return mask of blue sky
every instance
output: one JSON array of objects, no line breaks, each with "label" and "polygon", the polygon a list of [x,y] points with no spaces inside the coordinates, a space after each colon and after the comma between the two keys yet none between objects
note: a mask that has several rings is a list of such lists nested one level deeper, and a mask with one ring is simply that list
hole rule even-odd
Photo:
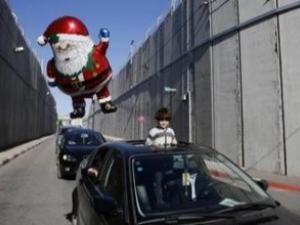
[{"label": "blue sky", "polygon": [[[40,47],[36,42],[37,37],[42,34],[50,22],[58,17],[65,15],[75,16],[81,19],[86,25],[94,41],[98,41],[97,33],[101,27],[106,27],[111,31],[110,47],[108,51],[108,57],[115,73],[122,67],[128,58],[129,52],[129,48],[131,40],[139,41],[143,41],[146,30],[155,25],[157,17],[167,11],[170,6],[171,0],[109,0],[105,1],[99,0],[62,0],[56,1],[42,0],[32,0],[28,1],[18,0],[10,0],[10,4],[12,9],[17,16],[19,23],[25,31],[25,35],[30,41],[34,49],[36,49],[38,56],[46,62],[53,56],[49,46]],[[50,89],[56,100],[57,108],[59,115],[66,115],[72,110],[70,98],[62,93],[56,88]]]}]

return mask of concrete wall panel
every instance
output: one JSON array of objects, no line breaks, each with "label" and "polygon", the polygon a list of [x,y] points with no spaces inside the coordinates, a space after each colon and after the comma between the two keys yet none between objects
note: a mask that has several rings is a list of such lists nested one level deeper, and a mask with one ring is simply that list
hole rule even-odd
[{"label": "concrete wall panel", "polygon": [[[280,72],[277,46],[278,42],[276,34],[277,28],[276,19],[272,19],[241,32],[241,47],[242,69],[243,99],[243,106],[245,161],[245,167],[254,167],[258,169],[280,173],[284,173],[283,148],[282,119],[281,90],[280,87]],[[249,11],[241,8],[240,15],[242,16],[244,11]]]},{"label": "concrete wall panel", "polygon": [[[214,106],[214,131],[215,147],[235,161],[241,164],[242,148],[241,106],[240,79],[240,52],[239,35],[237,34],[226,36],[213,44],[213,81],[214,98],[213,102]],[[213,33],[216,34],[225,30],[238,24],[238,10],[236,1],[224,1],[215,1],[212,6],[212,21]]]},{"label": "concrete wall panel", "polygon": [[[280,26],[280,37],[281,43],[282,65],[283,88],[284,98],[285,125],[285,129],[287,158],[287,174],[290,175],[299,176],[300,169],[299,158],[300,134],[300,75],[299,77],[300,66],[299,62],[300,56],[299,45],[300,47],[300,33],[299,29],[295,29],[299,26],[300,16],[300,11],[298,10],[279,16]],[[286,4],[286,2],[295,2],[293,1],[280,1],[280,4]]]},{"label": "concrete wall panel", "polygon": [[194,134],[193,140],[198,143],[204,144],[212,147],[212,118],[211,87],[211,82],[210,59],[210,54],[209,47],[206,46],[197,50],[194,54],[194,80],[193,107],[194,114],[196,119],[193,121],[194,125]]},{"label": "concrete wall panel", "polygon": [[[111,86],[119,109],[117,113],[110,115],[97,114],[97,129],[110,135],[139,139],[146,136],[149,128],[155,125],[153,116],[158,107],[165,106],[171,109],[174,120],[172,124],[180,140],[188,140],[190,134],[194,142],[215,147],[235,161],[249,169],[258,169],[283,174],[286,168],[289,175],[299,175],[300,171],[297,160],[300,120],[298,113],[300,109],[299,92],[298,66],[300,33],[294,28],[298,26],[300,12],[299,8],[279,16],[279,25],[277,16],[253,24],[246,28],[239,28],[240,22],[248,22],[279,6],[286,5],[296,1],[292,0],[281,1],[249,0],[221,0],[208,2],[203,0],[183,0],[181,5],[174,12],[170,12],[162,23],[134,55],[132,65],[128,65],[112,82]],[[146,72],[143,65],[151,55],[155,55]],[[163,92],[165,85],[177,89],[173,94]],[[229,29],[232,31],[217,39],[212,38]],[[141,114],[146,120],[142,127],[137,119]],[[187,91],[191,91],[191,104],[185,99]],[[86,122],[90,124],[92,117],[88,117]],[[285,151],[288,159],[285,165]],[[189,124],[190,112],[192,122]]]},{"label": "concrete wall panel", "polygon": [[217,34],[238,24],[238,11],[237,7],[238,5],[236,0],[220,0],[216,1],[213,1],[211,8],[212,20],[212,32],[213,34]]},{"label": "concrete wall panel", "polygon": [[[24,37],[14,19],[6,1],[0,0],[0,30],[1,34],[0,43],[0,100],[1,104],[0,111],[0,150],[41,136],[55,132],[57,118],[54,99],[51,95],[46,95],[49,90],[41,73],[40,64],[24,40]],[[13,49],[17,46],[24,46],[25,51],[20,53],[15,53]]]},{"label": "concrete wall panel", "polygon": [[240,22],[244,22],[255,17],[263,14],[275,8],[276,8],[276,3],[275,1],[261,0],[238,0],[239,7],[240,11],[239,9]]}]

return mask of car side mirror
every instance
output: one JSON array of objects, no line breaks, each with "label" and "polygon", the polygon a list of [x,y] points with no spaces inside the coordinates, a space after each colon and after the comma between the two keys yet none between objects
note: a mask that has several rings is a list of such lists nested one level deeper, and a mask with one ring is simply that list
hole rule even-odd
[{"label": "car side mirror", "polygon": [[81,171],[82,170],[86,169],[88,161],[87,157],[86,159],[85,157],[80,163],[79,168],[80,166]]},{"label": "car side mirror", "polygon": [[87,175],[87,165],[88,161],[86,157],[85,159],[84,159],[80,162],[79,169],[81,173],[82,178],[83,177]]},{"label": "car side mirror", "polygon": [[102,195],[104,196],[95,196],[93,200],[94,206],[97,211],[104,214],[114,215],[118,214],[118,207],[117,203],[114,198],[111,197],[106,195]]},{"label": "car side mirror", "polygon": [[86,168],[86,172],[87,176],[93,179],[98,177],[99,173],[98,170],[92,167],[88,168]]},{"label": "car side mirror", "polygon": [[260,187],[265,191],[267,191],[269,186],[269,184],[267,180],[261,179],[254,179],[254,180],[259,187]]}]

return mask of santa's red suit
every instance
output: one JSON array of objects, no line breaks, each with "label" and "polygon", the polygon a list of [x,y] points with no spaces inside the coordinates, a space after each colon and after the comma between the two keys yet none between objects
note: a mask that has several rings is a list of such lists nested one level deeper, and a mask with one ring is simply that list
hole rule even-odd
[{"label": "santa's red suit", "polygon": [[110,80],[112,76],[112,71],[109,62],[105,56],[106,50],[108,47],[108,42],[102,42],[97,45],[95,45],[93,49],[88,58],[87,64],[77,73],[70,76],[67,76],[59,72],[56,68],[54,63],[54,59],[52,59],[48,62],[47,69],[48,76],[52,82],[55,80],[59,88],[65,93],[71,96],[74,104],[83,102],[84,98],[89,98],[96,94],[101,104],[112,99],[109,91],[107,85]]},{"label": "santa's red suit", "polygon": [[48,82],[50,86],[58,86],[58,88],[66,94],[71,96],[74,110],[70,115],[74,118],[83,116],[85,112],[85,98],[91,98],[96,95],[102,108],[103,112],[107,113],[116,111],[116,107],[111,103],[111,96],[107,86],[112,77],[112,71],[109,62],[106,57],[106,52],[109,42],[109,32],[106,28],[100,30],[101,39],[99,43],[95,45],[90,38],[88,31],[84,24],[78,18],[67,16],[59,18],[51,23],[47,28],[43,35],[38,38],[38,43],[41,45],[50,44],[54,53],[54,57],[47,63]]}]

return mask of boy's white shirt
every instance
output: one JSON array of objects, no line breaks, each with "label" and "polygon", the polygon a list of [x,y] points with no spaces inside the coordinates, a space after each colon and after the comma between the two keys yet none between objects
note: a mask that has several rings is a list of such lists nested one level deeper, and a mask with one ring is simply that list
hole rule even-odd
[{"label": "boy's white shirt", "polygon": [[165,129],[156,127],[153,127],[149,132],[148,136],[146,140],[146,145],[150,145],[158,147],[165,147],[165,143],[169,148],[172,145],[177,145],[177,139],[176,141],[175,133],[173,129],[169,127]]}]

